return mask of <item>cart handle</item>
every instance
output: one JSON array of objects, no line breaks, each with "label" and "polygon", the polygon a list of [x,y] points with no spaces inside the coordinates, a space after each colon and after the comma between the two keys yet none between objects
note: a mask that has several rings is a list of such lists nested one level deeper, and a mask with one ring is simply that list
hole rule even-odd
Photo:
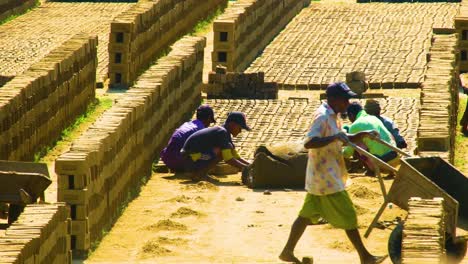
[{"label": "cart handle", "polygon": [[397,171],[396,169],[389,165],[362,148],[348,140],[347,144],[361,154],[372,160],[372,162],[376,163],[379,167],[384,168],[394,173],[398,172]]},{"label": "cart handle", "polygon": [[378,136],[373,134],[369,134],[369,137],[374,140],[390,148],[396,152],[400,154],[405,157],[411,157],[411,155],[403,151],[395,146],[394,146],[383,140]]}]

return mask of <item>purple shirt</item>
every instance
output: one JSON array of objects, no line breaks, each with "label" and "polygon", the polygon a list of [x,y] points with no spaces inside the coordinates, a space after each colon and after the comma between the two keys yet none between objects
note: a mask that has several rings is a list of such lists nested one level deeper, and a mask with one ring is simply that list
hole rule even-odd
[{"label": "purple shirt", "polygon": [[194,133],[206,127],[204,125],[200,120],[197,119],[192,121],[186,122],[177,129],[175,131],[172,135],[169,141],[167,146],[161,151],[160,155],[162,160],[170,169],[175,170],[183,170],[184,168],[185,160],[181,154],[180,151],[184,145],[188,137]]}]

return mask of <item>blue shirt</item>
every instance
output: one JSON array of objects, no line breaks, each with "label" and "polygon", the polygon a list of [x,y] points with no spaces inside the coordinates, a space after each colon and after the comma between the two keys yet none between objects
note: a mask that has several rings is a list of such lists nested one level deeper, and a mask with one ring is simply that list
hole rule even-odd
[{"label": "blue shirt", "polygon": [[378,118],[381,120],[387,130],[391,133],[394,138],[396,142],[396,144],[399,148],[403,148],[407,146],[407,144],[404,138],[400,135],[399,130],[395,125],[393,121],[389,118],[384,116],[379,116]]}]

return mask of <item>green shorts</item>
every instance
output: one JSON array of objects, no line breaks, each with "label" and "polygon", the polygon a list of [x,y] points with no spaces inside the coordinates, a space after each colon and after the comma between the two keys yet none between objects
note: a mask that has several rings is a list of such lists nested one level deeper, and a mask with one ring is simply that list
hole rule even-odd
[{"label": "green shorts", "polygon": [[313,223],[317,223],[320,217],[324,218],[334,227],[347,230],[355,229],[358,228],[356,211],[347,191],[341,191],[341,192],[320,196],[307,193],[303,206],[298,216],[309,219]]}]

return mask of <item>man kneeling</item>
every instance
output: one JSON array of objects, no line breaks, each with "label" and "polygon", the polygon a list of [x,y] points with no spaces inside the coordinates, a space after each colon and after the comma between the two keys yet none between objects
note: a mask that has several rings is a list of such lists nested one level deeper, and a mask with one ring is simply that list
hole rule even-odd
[{"label": "man kneeling", "polygon": [[215,167],[222,159],[227,163],[241,170],[250,165],[250,163],[239,156],[232,141],[231,135],[235,137],[244,129],[248,131],[252,130],[247,125],[245,115],[240,112],[230,112],[223,126],[216,126],[208,128],[205,128],[196,132],[189,137],[182,148],[181,152],[189,162],[189,168],[186,170],[191,173],[192,180],[198,181],[207,178],[208,171]]}]

